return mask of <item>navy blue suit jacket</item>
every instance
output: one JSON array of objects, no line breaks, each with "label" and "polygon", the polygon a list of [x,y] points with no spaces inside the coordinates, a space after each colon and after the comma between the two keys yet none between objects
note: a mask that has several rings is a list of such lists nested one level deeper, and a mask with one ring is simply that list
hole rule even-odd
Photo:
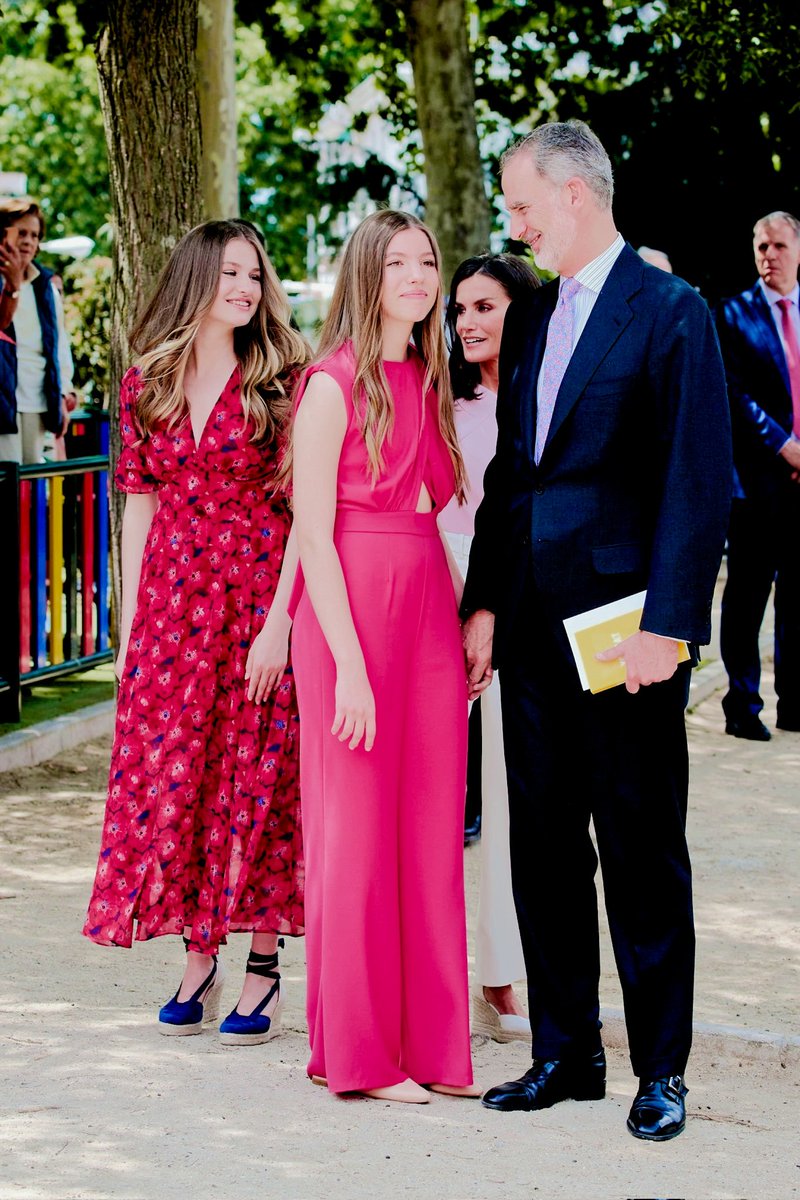
[{"label": "navy blue suit jacket", "polygon": [[790,467],[778,453],[792,432],[793,415],[790,385],[784,350],[763,291],[758,284],[741,294],[721,302],[717,309],[716,318],[726,372],[732,421],[734,457],[737,478],[736,495],[756,500],[773,500],[790,479]]},{"label": "navy blue suit jacket", "polygon": [[646,588],[648,592],[642,627],[652,632],[700,643],[709,641],[712,594],[724,544],[732,482],[729,410],[717,338],[707,305],[684,281],[651,267],[627,245],[614,265],[571,358],[560,389],[540,464],[535,465],[536,389],[550,318],[558,296],[557,280],[508,309],[501,348],[497,452],[485,475],[485,497],[479,509],[462,609],[464,615],[481,608],[495,612],[495,664],[501,667],[528,575],[532,572],[538,599],[556,629],[563,618]]}]

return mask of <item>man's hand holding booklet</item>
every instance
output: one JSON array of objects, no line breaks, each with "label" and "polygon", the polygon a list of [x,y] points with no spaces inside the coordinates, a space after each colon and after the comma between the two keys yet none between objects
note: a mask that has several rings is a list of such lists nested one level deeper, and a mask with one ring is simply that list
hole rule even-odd
[{"label": "man's hand holding booklet", "polygon": [[[627,684],[629,691],[637,691],[639,683],[655,682],[659,678],[668,678],[672,671],[656,676],[651,680],[642,679],[632,685],[628,678],[624,653],[615,650],[639,632],[647,592],[642,591],[566,619],[564,623],[583,689],[595,694],[621,684]],[[663,652],[671,655],[677,647],[677,658],[674,664],[688,660],[690,656],[686,642],[657,639],[664,642]],[[644,635],[653,639],[657,635]]]}]

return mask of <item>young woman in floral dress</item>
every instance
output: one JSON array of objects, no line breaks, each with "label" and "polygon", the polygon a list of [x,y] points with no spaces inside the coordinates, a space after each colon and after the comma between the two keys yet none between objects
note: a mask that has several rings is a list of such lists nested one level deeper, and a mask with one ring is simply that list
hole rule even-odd
[{"label": "young woman in floral dress", "polygon": [[102,945],[123,945],[165,934],[183,935],[187,953],[182,985],[159,1014],[159,1029],[166,1034],[194,1034],[218,1011],[223,974],[218,952],[230,932],[251,932],[251,949],[241,998],[220,1029],[227,1045],[263,1042],[277,1031],[281,1005],[277,964],[278,935],[303,933],[303,886],[298,784],[298,718],[287,652],[289,625],[286,607],[297,561],[286,500],[273,489],[292,381],[309,356],[305,340],[291,328],[288,302],[254,231],[243,223],[216,220],[196,227],[178,243],[131,338],[139,360],[123,379],[121,393],[122,450],[115,473],[116,486],[127,494],[122,536],[121,644],[116,668],[120,686],[107,806],[98,869],[83,933]]}]

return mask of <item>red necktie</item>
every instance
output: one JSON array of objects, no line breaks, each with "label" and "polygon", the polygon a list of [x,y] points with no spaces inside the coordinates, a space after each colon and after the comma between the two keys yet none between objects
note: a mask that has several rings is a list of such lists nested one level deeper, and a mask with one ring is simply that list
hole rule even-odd
[{"label": "red necktie", "polygon": [[794,326],[790,316],[790,307],[792,303],[788,298],[783,298],[776,302],[781,312],[782,331],[791,391],[793,410],[793,429],[795,437],[800,438],[800,346]]}]

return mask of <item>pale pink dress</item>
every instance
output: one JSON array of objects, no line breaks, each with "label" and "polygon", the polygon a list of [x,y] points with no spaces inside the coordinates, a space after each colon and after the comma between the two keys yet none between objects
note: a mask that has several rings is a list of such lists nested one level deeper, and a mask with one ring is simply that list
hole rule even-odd
[{"label": "pale pink dress", "polygon": [[[491,685],[481,697],[482,747],[481,779],[482,783],[481,880],[475,943],[475,991],[482,996],[482,987],[501,987],[525,977],[525,966],[511,883],[508,797],[503,739],[499,676],[495,673]],[[494,454],[497,440],[496,393],[482,386],[477,386],[474,400],[457,399],[455,411],[456,428],[467,474],[467,502],[460,507],[452,500],[439,516],[439,525],[446,533],[460,570],[466,576],[477,508],[483,499],[483,480],[486,469]]]}]

